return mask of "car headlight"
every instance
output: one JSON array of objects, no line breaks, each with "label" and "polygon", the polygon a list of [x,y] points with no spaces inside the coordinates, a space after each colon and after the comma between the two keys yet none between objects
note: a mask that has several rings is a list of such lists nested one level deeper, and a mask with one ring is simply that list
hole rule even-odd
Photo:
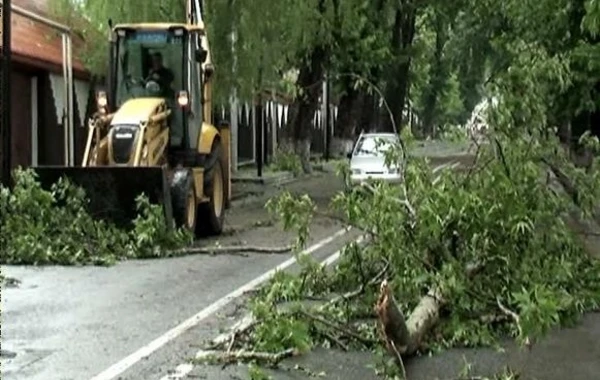
[{"label": "car headlight", "polygon": [[397,174],[399,173],[399,169],[397,168],[392,168],[388,170],[388,173],[391,174]]},{"label": "car headlight", "polygon": [[352,169],[351,172],[354,175],[359,175],[363,172],[359,169]]}]

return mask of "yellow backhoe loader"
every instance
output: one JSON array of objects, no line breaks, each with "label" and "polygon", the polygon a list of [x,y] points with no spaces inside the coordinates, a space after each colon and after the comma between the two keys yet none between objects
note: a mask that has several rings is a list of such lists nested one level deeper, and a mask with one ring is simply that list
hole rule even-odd
[{"label": "yellow backhoe loader", "polygon": [[88,133],[84,156],[80,167],[34,167],[42,186],[47,187],[63,176],[85,189],[90,200],[89,209],[93,216],[107,219],[120,226],[130,222],[136,217],[135,198],[142,192],[154,203],[161,204],[168,224],[183,227],[199,235],[213,235],[222,233],[224,212],[231,198],[230,163],[230,129],[226,123],[217,127],[212,124],[211,83],[213,68],[199,0],[188,0],[187,23],[152,23],[111,25],[111,33],[108,84],[106,90],[96,93],[97,111],[88,123]]}]

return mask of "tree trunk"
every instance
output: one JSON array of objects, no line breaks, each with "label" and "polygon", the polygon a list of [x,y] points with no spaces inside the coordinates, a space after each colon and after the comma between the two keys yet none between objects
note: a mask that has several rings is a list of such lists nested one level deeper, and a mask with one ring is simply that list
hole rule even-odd
[{"label": "tree trunk", "polygon": [[299,156],[305,173],[311,173],[312,169],[310,163],[310,150],[314,115],[319,105],[319,97],[321,93],[322,85],[322,80],[324,76],[324,67],[326,56],[325,50],[320,46],[316,46],[306,59],[300,70],[297,81],[297,86],[301,89],[300,94],[295,100],[289,110],[290,130],[295,152]]},{"label": "tree trunk", "polygon": [[[280,146],[284,149],[293,150],[300,158],[304,173],[311,173],[312,169],[310,161],[313,122],[315,113],[320,105],[319,98],[322,91],[322,82],[324,78],[328,55],[324,47],[320,45],[315,45],[308,53],[302,55],[302,64],[297,78],[296,85],[299,90],[299,94],[289,108],[288,115],[288,121],[282,132],[282,139]],[[318,11],[324,16],[326,9],[325,4],[325,0],[320,0],[318,4]]]},{"label": "tree trunk", "polygon": [[394,132],[394,123],[398,133],[402,127],[403,116],[409,85],[409,75],[411,60],[409,49],[412,45],[415,33],[416,13],[416,5],[410,0],[401,0],[396,12],[392,38],[392,50],[395,56],[394,66],[391,68],[389,78],[392,78],[388,84],[386,90],[386,99],[389,105],[393,115],[393,122],[387,114],[387,110],[382,110],[382,131]]},{"label": "tree trunk", "polygon": [[438,102],[439,94],[442,92],[447,79],[448,73],[446,64],[443,60],[443,51],[447,38],[447,28],[446,24],[440,15],[436,13],[435,17],[434,26],[436,32],[435,47],[434,54],[428,87],[425,96],[423,118],[423,137],[434,137],[435,133],[434,127],[438,120]]},{"label": "tree trunk", "polygon": [[458,74],[461,79],[459,86],[460,97],[464,105],[464,111],[460,118],[460,123],[466,123],[469,119],[475,107],[481,100],[481,93],[478,87],[484,78],[487,53],[489,50],[489,42],[486,41],[470,48],[468,53],[460,63],[458,69]]},{"label": "tree trunk", "polygon": [[353,87],[350,79],[344,79],[346,89],[339,102],[338,109],[338,116],[335,123],[334,134],[331,144],[331,153],[335,156],[344,156],[352,150],[355,134],[359,132],[361,127],[360,122],[360,115],[361,108],[359,104],[361,100],[361,93]]},{"label": "tree trunk", "polygon": [[[395,300],[390,285],[386,279],[381,283],[379,296],[375,308],[377,314],[381,334],[390,354],[401,361],[401,356],[412,356],[421,348],[424,338],[439,321],[441,307],[446,303],[446,299],[441,288],[435,287],[429,290],[427,294],[421,299],[406,321]],[[484,267],[482,262],[473,262],[466,265],[464,274],[469,280],[479,274]]]},{"label": "tree trunk", "polygon": [[377,107],[379,100],[378,95],[371,93],[363,92],[362,97],[361,125],[362,125],[366,132],[369,132],[377,129],[378,121],[378,116]]},{"label": "tree trunk", "polygon": [[437,324],[439,320],[439,313],[442,302],[441,292],[437,289],[430,290],[427,295],[422,298],[406,321],[395,300],[390,287],[386,280],[381,285],[380,293],[376,308],[380,325],[380,331],[390,355],[399,359],[399,356],[409,356],[414,355],[421,346],[424,338],[431,328]]}]

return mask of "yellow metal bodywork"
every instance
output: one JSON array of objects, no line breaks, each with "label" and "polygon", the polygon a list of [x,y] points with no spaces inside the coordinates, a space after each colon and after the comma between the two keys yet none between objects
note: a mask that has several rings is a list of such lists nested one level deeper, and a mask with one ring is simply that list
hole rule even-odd
[{"label": "yellow metal bodywork", "polygon": [[206,154],[210,153],[213,143],[218,136],[219,136],[219,132],[216,127],[210,124],[206,123],[202,123],[201,129],[201,133],[199,135],[199,139],[197,144],[199,153]]},{"label": "yellow metal bodywork", "polygon": [[[131,166],[154,166],[164,164],[164,154],[167,147],[169,135],[169,130],[166,121],[171,111],[167,109],[166,101],[162,98],[136,98],[126,101],[111,118],[110,125],[139,125],[140,131],[137,138],[134,143],[135,148],[126,165]],[[107,151],[104,160],[95,162],[95,164],[116,165],[113,159],[113,147],[107,134],[102,140],[106,142],[105,144]]]},{"label": "yellow metal bodywork", "polygon": [[[168,123],[170,113],[165,98],[136,98],[128,100],[112,114],[98,113],[88,121],[88,133],[82,166],[128,166],[132,167],[161,166],[169,168],[168,150],[170,127]],[[202,120],[189,118],[189,123],[201,123],[196,146],[197,154],[209,155],[215,142],[219,141],[222,147],[221,166],[223,173],[224,198],[226,208],[231,200],[231,173],[230,162],[231,158],[230,133],[229,125],[217,128],[213,125],[212,82],[213,65],[203,22],[197,24],[169,23],[118,24],[113,29],[113,34],[122,29],[147,30],[168,30],[174,28],[182,28],[192,35],[198,35],[201,47],[208,53],[205,61],[196,63],[200,72],[203,77],[191,78],[196,84],[201,86],[202,96]],[[112,127],[119,125],[138,125],[140,129],[128,161],[124,164],[117,164],[114,160],[111,135]],[[201,203],[211,201],[205,194],[204,183],[205,167],[191,167],[196,191],[196,202]]]},{"label": "yellow metal bodywork", "polygon": [[166,108],[165,99],[161,98],[135,98],[127,101],[116,111],[111,121],[111,125],[124,124],[138,124],[149,120],[151,116],[157,114],[159,109],[162,111]]},{"label": "yellow metal bodywork", "polygon": [[194,177],[194,181],[195,185],[197,199],[199,203],[209,202],[209,198],[205,196],[204,191],[204,168],[198,167],[200,168],[193,168],[192,171]]},{"label": "yellow metal bodywork", "polygon": [[[161,98],[135,98],[127,101],[113,114],[96,119],[90,120],[88,137],[82,166],[110,166],[117,165],[113,159],[113,151],[108,132],[109,126],[129,124],[140,125],[139,137],[135,142],[135,149],[125,166],[158,166],[166,164],[165,153],[167,148],[169,136],[169,129],[166,122],[167,117],[170,112],[166,107],[166,101]],[[219,140],[222,144],[223,152],[221,163],[223,170],[226,201],[231,200],[231,191],[230,180],[231,176],[230,163],[230,129],[226,126],[219,130],[213,125],[203,121],[198,138],[197,151],[201,154],[209,154],[215,141]],[[209,200],[204,193],[204,167],[192,168],[198,202],[205,202]]]},{"label": "yellow metal bodywork", "polygon": [[231,186],[231,131],[229,126],[220,128],[220,136],[223,148],[224,148],[225,152],[223,156],[222,166],[224,174],[224,178],[225,196],[226,203],[229,203],[232,197]]}]

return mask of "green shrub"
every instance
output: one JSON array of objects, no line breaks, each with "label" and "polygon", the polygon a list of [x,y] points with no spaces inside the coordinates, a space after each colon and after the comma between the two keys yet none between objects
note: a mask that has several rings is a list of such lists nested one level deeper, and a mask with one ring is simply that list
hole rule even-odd
[{"label": "green shrub", "polygon": [[272,163],[270,166],[272,170],[277,171],[283,171],[292,172],[296,176],[300,175],[303,171],[301,162],[300,158],[297,154],[293,153],[288,153],[278,149],[273,158]]}]

